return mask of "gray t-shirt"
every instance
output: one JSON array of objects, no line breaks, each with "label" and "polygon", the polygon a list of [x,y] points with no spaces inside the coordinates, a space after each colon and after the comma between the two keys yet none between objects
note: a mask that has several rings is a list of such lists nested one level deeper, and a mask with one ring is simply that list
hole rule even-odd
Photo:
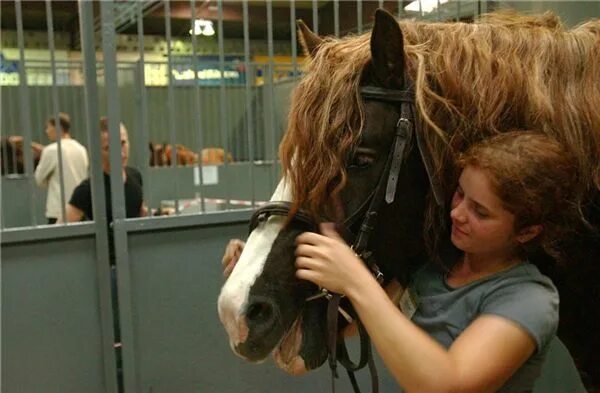
[{"label": "gray t-shirt", "polygon": [[427,265],[416,273],[410,287],[411,295],[416,298],[417,308],[412,318],[413,322],[422,328],[444,347],[449,348],[456,338],[479,316],[485,314],[492,314],[500,316],[518,324],[530,334],[537,344],[537,349],[521,368],[519,368],[500,390],[500,392],[531,392],[535,381],[539,375],[549,344],[555,336],[558,323],[558,312],[559,298],[557,290],[549,278],[541,274],[535,265],[528,263],[522,263],[509,269],[478,280],[458,288],[453,288],[447,285],[442,270],[433,264]]}]

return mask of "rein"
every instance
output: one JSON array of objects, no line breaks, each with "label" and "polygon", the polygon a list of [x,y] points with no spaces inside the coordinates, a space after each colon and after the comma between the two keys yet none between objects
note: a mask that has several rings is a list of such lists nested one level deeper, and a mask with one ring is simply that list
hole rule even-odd
[{"label": "rein", "polygon": [[[396,125],[394,139],[383,171],[375,189],[359,207],[342,225],[347,232],[362,215],[362,223],[351,247],[373,273],[377,281],[382,285],[384,277],[375,262],[372,252],[367,249],[369,240],[376,223],[378,212],[383,203],[390,204],[394,201],[399,175],[405,155],[415,133],[414,100],[414,91],[410,88],[406,90],[395,90],[369,86],[359,88],[363,99],[399,104],[400,115]],[[323,288],[318,293],[307,298],[306,302],[325,297],[328,301],[327,314],[328,336],[328,361],[332,376],[332,392],[335,393],[335,379],[338,378],[337,367],[338,362],[345,368],[355,392],[361,393],[354,373],[368,365],[371,377],[372,393],[379,392],[378,378],[368,334],[360,319],[354,314],[360,337],[360,355],[359,362],[355,363],[350,360],[343,336],[338,334],[338,312],[351,323],[354,319],[349,313],[340,307],[341,295],[332,293]],[[283,201],[271,201],[255,211],[250,221],[250,232],[272,215],[289,216],[292,203]],[[313,232],[319,229],[309,213],[300,208],[290,220],[306,224]],[[429,176],[435,198],[439,203],[437,190],[417,131],[418,146]]]}]

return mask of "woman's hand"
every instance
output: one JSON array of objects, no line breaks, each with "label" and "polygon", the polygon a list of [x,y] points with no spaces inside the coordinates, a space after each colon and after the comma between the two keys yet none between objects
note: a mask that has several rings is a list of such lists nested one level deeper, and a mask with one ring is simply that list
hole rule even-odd
[{"label": "woman's hand", "polygon": [[306,232],[296,238],[296,265],[297,269],[296,277],[310,281],[321,287],[333,292],[345,295],[360,287],[365,280],[373,279],[370,273],[362,261],[344,241],[335,230],[333,223],[320,224],[321,234]]},{"label": "woman's hand", "polygon": [[222,256],[223,276],[224,278],[228,278],[235,266],[244,248],[245,244],[242,240],[236,239],[231,239],[227,245],[223,257]]}]

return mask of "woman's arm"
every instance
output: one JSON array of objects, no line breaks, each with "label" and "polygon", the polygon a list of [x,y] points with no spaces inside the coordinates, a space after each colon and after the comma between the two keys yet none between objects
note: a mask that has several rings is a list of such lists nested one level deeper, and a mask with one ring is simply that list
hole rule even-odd
[{"label": "woman's arm", "polygon": [[371,280],[359,288],[349,288],[348,296],[364,324],[383,361],[399,383],[409,392],[493,392],[499,389],[518,368],[531,356],[536,346],[532,337],[519,326],[501,317],[490,315],[480,316],[461,334],[448,350],[443,347],[417,326],[404,316],[390,300],[375,280]]},{"label": "woman's arm", "polygon": [[480,392],[495,391],[532,355],[536,345],[532,337],[523,328],[503,318],[489,315],[478,317],[459,337],[450,348],[446,349],[403,315],[376,281],[363,263],[331,228],[324,226],[320,229],[325,236],[307,232],[297,238],[297,276],[335,292],[345,294],[351,301],[388,369],[403,388],[409,392]]}]

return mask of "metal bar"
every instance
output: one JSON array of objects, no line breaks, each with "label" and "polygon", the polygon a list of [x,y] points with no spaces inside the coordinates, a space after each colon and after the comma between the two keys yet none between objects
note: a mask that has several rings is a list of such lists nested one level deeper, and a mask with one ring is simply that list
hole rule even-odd
[{"label": "metal bar", "polygon": [[273,21],[272,2],[271,0],[267,0],[267,42],[269,59],[268,63],[269,77],[268,75],[269,88],[268,88],[270,100],[270,110],[268,111],[271,131],[270,155],[272,160],[270,170],[270,181],[269,185],[271,190],[275,189],[277,182],[276,174],[277,156],[277,145],[278,133],[276,128],[275,109],[275,103],[274,74],[275,70],[274,57],[273,34]]},{"label": "metal bar", "polygon": [[378,3],[378,7],[380,8],[384,8],[384,0],[379,0]]},{"label": "metal bar", "polygon": [[139,105],[139,117],[138,122],[141,129],[140,136],[141,134],[142,142],[144,148],[140,151],[146,152],[142,154],[143,165],[142,163],[143,193],[146,197],[144,199],[148,201],[151,189],[151,176],[149,176],[149,158],[148,143],[150,142],[149,133],[149,127],[147,111],[147,93],[145,83],[145,56],[144,43],[143,6],[142,2],[137,2],[137,20],[138,50],[139,58],[138,63],[138,92],[140,100]]},{"label": "metal bar", "polygon": [[334,14],[334,33],[335,37],[339,37],[340,33],[339,9],[339,0],[333,0]]},{"label": "metal bar", "polygon": [[313,23],[313,32],[318,35],[319,33],[318,13],[318,0],[313,0],[312,3]]},{"label": "metal bar", "polygon": [[135,361],[135,343],[133,334],[132,301],[130,282],[130,274],[127,235],[124,225],[125,213],[124,185],[122,175],[123,171],[121,161],[119,97],[116,60],[116,38],[114,22],[114,1],[102,1],[100,5],[102,26],[102,47],[104,54],[103,58],[109,132],[109,147],[111,195],[113,222],[114,247],[117,270],[117,275],[119,314],[123,346],[122,350],[124,369],[128,370],[124,374],[124,391],[129,392],[137,391],[136,386],[137,367]]},{"label": "metal bar", "polygon": [[356,5],[357,3],[357,32],[362,35],[363,29],[363,15],[362,0],[357,0]]},{"label": "metal bar", "polygon": [[[198,188],[200,190],[197,196],[200,198],[201,209],[201,213],[205,213],[206,211],[204,196],[203,156],[204,140],[202,120],[202,111],[200,90],[198,76],[198,58],[196,46],[197,44],[197,40],[195,34],[192,34],[192,56],[194,75],[194,113],[197,113],[197,121],[196,119],[198,138],[198,159],[197,166],[199,183]],[[222,11],[222,1],[218,0],[218,26],[219,54],[223,52],[222,48],[223,44],[223,35],[222,22],[223,18]],[[191,29],[194,29],[194,22],[196,15],[196,5],[195,0],[190,0],[191,18]],[[221,79],[223,79],[223,72],[221,69]]]},{"label": "metal bar", "polygon": [[61,143],[63,131],[59,120],[58,97],[58,93],[56,81],[55,45],[54,41],[53,20],[51,0],[46,0],[46,7],[47,25],[49,48],[51,60],[52,88],[52,95],[53,113],[55,121],[55,127],[57,134],[57,148],[60,190],[61,210],[61,222],[66,223],[66,199],[64,183],[64,172],[62,156],[62,143]]},{"label": "metal bar", "polygon": [[129,219],[124,224],[128,233],[137,232],[162,230],[176,228],[211,226],[217,226],[235,223],[247,223],[255,209],[245,208],[244,209],[224,211],[212,212],[209,214],[201,214],[185,215],[165,217],[154,217],[146,219]]},{"label": "metal bar", "polygon": [[403,14],[403,0],[398,0],[397,3],[398,10],[397,15],[398,18],[402,18]]},{"label": "metal bar", "polygon": [[[219,0],[217,5],[218,11],[218,35],[219,57],[219,68],[221,75],[219,86],[219,114],[221,130],[221,134],[224,133],[224,141],[223,145],[224,155],[224,170],[229,174],[229,165],[228,161],[229,147],[229,124],[227,114],[227,105],[224,74],[225,69],[224,50],[223,18],[223,12],[222,1]],[[225,198],[227,201],[224,209],[229,209],[231,205],[230,202],[230,197],[231,191],[227,188]],[[246,77],[248,77],[248,68],[246,68]]]},{"label": "metal bar", "polygon": [[437,0],[437,20],[440,21],[441,21],[441,7],[440,0]]},{"label": "metal bar", "polygon": [[111,287],[111,278],[109,262],[109,253],[108,226],[106,214],[106,205],[101,153],[99,148],[101,144],[99,126],[99,109],[96,67],[96,60],[93,24],[93,3],[88,1],[78,0],[79,15],[80,43],[84,64],[83,74],[85,79],[83,101],[85,110],[87,135],[89,144],[90,162],[92,205],[94,220],[93,227],[96,239],[96,255],[100,309],[100,315],[102,326],[102,340],[104,375],[108,392],[116,393],[118,389],[115,355],[113,347],[114,338]]},{"label": "metal bar", "polygon": [[[172,64],[171,43],[172,37],[171,30],[170,1],[164,1],[167,53],[167,68],[168,72],[167,99],[167,119],[170,137],[171,151],[171,168],[175,169],[177,166],[176,131],[174,121],[174,96],[172,70]],[[174,177],[175,185],[175,213],[176,215],[180,214],[179,207],[179,180],[177,176]]]},{"label": "metal bar", "polygon": [[298,76],[297,51],[297,38],[296,19],[295,0],[290,0],[290,17],[291,39],[292,65],[292,77],[295,82]]},{"label": "metal bar", "polygon": [[30,207],[30,222],[33,226],[37,226],[36,207],[36,198],[33,163],[33,158],[31,146],[32,139],[31,134],[31,114],[29,102],[29,95],[27,77],[25,69],[25,49],[22,13],[21,0],[15,0],[15,9],[17,29],[17,36],[19,51],[19,82],[20,104],[21,108],[18,112],[20,113],[21,127],[23,131],[23,151],[26,177],[28,178]]},{"label": "metal bar", "polygon": [[[93,236],[95,229],[94,223],[90,222],[81,222],[63,226],[46,226],[10,228],[6,228],[2,230],[2,234],[0,242],[3,246],[16,243],[41,241],[48,240],[71,239],[82,237]],[[112,363],[114,366],[114,359]],[[110,345],[112,349],[112,343]]]},{"label": "metal bar", "polygon": [[254,158],[255,154],[254,137],[254,130],[252,106],[252,90],[254,83],[255,68],[250,68],[250,51],[249,28],[249,23],[248,0],[243,0],[243,7],[244,51],[244,60],[246,73],[245,90],[246,115],[249,158],[249,171],[251,186],[251,193],[252,207],[255,208],[255,199]]},{"label": "metal bar", "polygon": [[419,10],[419,17],[422,18],[423,16],[422,1],[420,0],[418,0]]}]

